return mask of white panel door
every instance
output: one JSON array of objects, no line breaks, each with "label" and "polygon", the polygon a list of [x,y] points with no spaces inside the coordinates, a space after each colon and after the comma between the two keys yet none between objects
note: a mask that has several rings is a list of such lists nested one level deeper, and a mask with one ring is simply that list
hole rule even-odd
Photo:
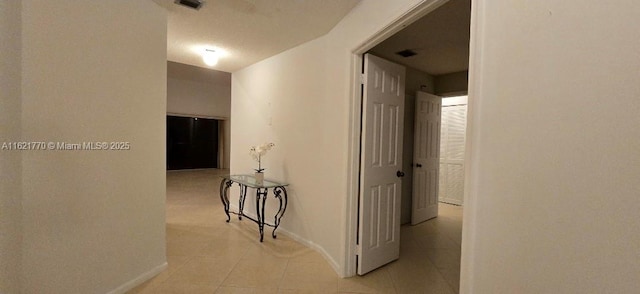
[{"label": "white panel door", "polygon": [[405,68],[399,65],[366,53],[364,60],[365,69],[363,95],[361,173],[359,203],[358,260],[357,273],[362,275],[398,258],[399,256],[401,181],[400,175],[402,164]]},{"label": "white panel door", "polygon": [[466,127],[467,105],[453,105],[442,107],[442,130],[440,154],[441,154],[440,165],[440,177],[439,200],[443,202],[459,205],[463,205],[464,185],[464,165],[465,143]]},{"label": "white panel door", "polygon": [[439,161],[440,145],[440,133],[442,100],[441,97],[423,92],[417,92],[416,97],[414,134],[414,156],[413,179],[412,212],[411,223],[416,224],[438,216],[438,210]]}]

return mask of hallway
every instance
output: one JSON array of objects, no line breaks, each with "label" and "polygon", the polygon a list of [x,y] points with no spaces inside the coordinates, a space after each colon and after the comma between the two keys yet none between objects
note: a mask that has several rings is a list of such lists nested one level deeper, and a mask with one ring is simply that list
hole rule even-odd
[{"label": "hallway", "polygon": [[221,175],[229,171],[221,170],[195,170],[191,171],[172,171],[167,173],[167,199],[166,203],[168,268],[156,277],[127,293],[382,293],[457,293],[459,276],[461,228],[462,222],[462,207],[440,204],[440,217],[415,226],[403,226],[401,233],[402,242],[400,259],[365,276],[341,279],[319,253],[291,239],[281,232],[276,239],[266,238],[264,243],[259,243],[257,226],[252,221],[239,221],[234,217],[228,224],[218,194]]}]

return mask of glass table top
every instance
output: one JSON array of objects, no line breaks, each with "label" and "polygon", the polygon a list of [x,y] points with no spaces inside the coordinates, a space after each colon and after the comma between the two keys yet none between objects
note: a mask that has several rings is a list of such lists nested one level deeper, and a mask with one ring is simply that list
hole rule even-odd
[{"label": "glass table top", "polygon": [[222,178],[230,180],[252,188],[268,188],[288,186],[288,183],[282,183],[270,180],[265,180],[261,183],[257,183],[256,178],[252,175],[223,175]]}]

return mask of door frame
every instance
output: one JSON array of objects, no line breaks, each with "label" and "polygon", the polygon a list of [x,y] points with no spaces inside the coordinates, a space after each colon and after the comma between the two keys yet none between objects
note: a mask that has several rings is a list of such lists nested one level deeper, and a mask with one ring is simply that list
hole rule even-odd
[{"label": "door frame", "polygon": [[345,251],[345,261],[344,276],[348,277],[356,275],[356,249],[358,222],[358,200],[360,180],[361,126],[362,97],[361,78],[361,73],[364,60],[363,55],[369,50],[420,18],[433,11],[449,0],[425,0],[410,9],[398,18],[393,20],[384,28],[373,35],[354,49],[351,53],[351,77],[350,82],[352,86],[352,91],[349,106],[350,113],[349,126],[348,181],[348,189],[346,211],[346,234],[345,238],[347,247]]}]

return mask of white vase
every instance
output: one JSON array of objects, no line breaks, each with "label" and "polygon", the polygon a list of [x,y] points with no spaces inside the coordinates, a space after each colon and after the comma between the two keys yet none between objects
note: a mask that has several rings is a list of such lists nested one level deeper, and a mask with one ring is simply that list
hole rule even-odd
[{"label": "white vase", "polygon": [[264,173],[262,172],[255,172],[255,175],[254,175],[256,182],[256,184],[261,185],[264,183]]}]

